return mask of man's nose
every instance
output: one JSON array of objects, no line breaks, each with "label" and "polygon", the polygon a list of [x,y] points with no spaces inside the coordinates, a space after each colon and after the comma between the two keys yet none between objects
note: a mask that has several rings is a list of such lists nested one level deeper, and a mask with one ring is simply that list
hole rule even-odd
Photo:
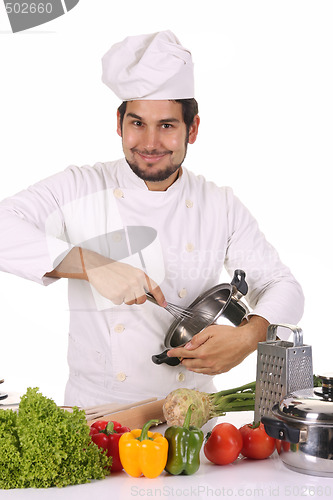
[{"label": "man's nose", "polygon": [[153,127],[147,127],[145,131],[144,138],[144,142],[143,146],[148,150],[150,150],[154,149],[158,146],[159,142],[159,135],[157,130]]}]

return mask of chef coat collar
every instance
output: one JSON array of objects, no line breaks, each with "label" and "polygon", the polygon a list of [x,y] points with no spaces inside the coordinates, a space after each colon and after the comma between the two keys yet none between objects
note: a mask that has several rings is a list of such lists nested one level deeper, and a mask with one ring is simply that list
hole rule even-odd
[{"label": "chef coat collar", "polygon": [[148,191],[152,193],[165,193],[163,194],[169,193],[174,190],[179,188],[183,184],[184,170],[182,166],[180,174],[174,183],[165,191],[150,191],[147,186],[144,180],[138,177],[132,170],[128,164],[125,158],[123,160],[123,167],[122,169],[124,177],[124,186],[129,188],[134,187],[142,189]]}]

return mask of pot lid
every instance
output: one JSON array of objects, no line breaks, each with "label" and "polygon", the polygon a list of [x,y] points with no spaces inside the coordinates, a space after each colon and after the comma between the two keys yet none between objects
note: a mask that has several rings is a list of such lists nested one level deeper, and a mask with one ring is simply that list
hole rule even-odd
[{"label": "pot lid", "polygon": [[278,405],[273,408],[273,413],[280,418],[286,419],[290,421],[311,424],[313,423],[325,425],[333,425],[333,374],[330,374],[318,377],[322,380],[322,387],[309,388],[295,391],[284,397]]}]

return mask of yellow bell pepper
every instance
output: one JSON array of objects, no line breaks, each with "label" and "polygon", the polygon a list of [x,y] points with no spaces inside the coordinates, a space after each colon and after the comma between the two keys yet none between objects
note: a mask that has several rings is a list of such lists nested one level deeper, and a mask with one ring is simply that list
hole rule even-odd
[{"label": "yellow bell pepper", "polygon": [[160,423],[158,420],[151,420],[146,423],[142,429],[135,429],[130,432],[123,433],[119,441],[119,453],[121,462],[124,469],[130,476],[139,477],[143,475],[149,478],[154,478],[161,474],[166,465],[168,453],[168,441],[158,432],[150,432],[149,429],[152,425]]}]

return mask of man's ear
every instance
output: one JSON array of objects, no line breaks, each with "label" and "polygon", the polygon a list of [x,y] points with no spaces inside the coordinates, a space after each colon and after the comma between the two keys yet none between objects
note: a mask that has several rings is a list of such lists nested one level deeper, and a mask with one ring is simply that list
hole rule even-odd
[{"label": "man's ear", "polygon": [[120,137],[122,137],[122,132],[120,120],[120,113],[118,109],[117,111],[117,132]]},{"label": "man's ear", "polygon": [[193,144],[196,140],[198,134],[198,130],[200,122],[200,118],[197,114],[194,118],[192,125],[190,126],[189,133],[189,138],[188,140],[189,144]]}]

